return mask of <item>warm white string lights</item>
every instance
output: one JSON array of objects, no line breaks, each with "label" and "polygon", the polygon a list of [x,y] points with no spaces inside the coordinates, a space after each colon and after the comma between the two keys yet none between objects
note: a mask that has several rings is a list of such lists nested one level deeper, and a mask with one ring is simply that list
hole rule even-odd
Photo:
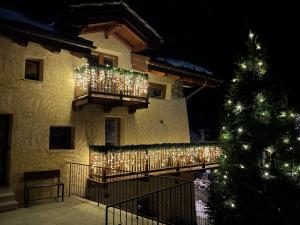
[{"label": "warm white string lights", "polygon": [[148,75],[118,68],[110,68],[98,66],[92,66],[86,63],[74,69],[74,76],[76,88],[75,96],[80,97],[88,94],[89,90],[94,92],[115,94],[119,94],[137,97],[147,97],[148,81]]},{"label": "warm white string lights", "polygon": [[105,167],[113,169],[137,172],[149,170],[155,170],[188,166],[197,165],[202,165],[208,163],[217,163],[221,152],[219,148],[215,146],[201,146],[181,147],[173,146],[157,148],[152,148],[146,149],[144,148],[140,149],[137,145],[135,149],[123,150],[122,148],[109,151],[105,152],[95,151],[91,150],[90,158],[90,162],[93,167]]}]

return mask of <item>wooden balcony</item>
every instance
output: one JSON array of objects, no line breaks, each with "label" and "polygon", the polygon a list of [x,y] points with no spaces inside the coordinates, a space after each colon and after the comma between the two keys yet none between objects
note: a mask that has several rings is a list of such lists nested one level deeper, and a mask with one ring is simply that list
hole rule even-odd
[{"label": "wooden balcony", "polygon": [[110,112],[113,107],[118,107],[123,106],[128,107],[128,113],[134,113],[137,109],[148,108],[148,95],[147,91],[148,87],[148,75],[118,68],[111,68],[100,66],[92,66],[85,64],[75,69],[74,75],[75,81],[75,98],[73,102],[73,106],[74,110],[79,110],[86,104],[91,103],[96,104],[100,104],[104,106],[104,112]]},{"label": "wooden balcony", "polygon": [[178,171],[182,169],[200,167],[204,168],[207,166],[218,166],[218,162],[221,152],[220,148],[211,144],[206,145],[194,144],[154,144],[152,145],[119,146],[90,146],[90,165],[118,170],[127,171],[138,173],[158,172],[175,170]]}]

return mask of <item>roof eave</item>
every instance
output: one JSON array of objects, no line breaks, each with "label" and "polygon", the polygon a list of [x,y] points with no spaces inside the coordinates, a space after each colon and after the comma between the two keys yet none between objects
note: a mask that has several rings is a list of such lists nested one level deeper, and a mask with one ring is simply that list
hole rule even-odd
[{"label": "roof eave", "polygon": [[69,38],[61,36],[58,34],[43,32],[36,29],[30,28],[25,26],[21,24],[5,21],[1,21],[0,26],[0,33],[5,36],[6,36],[13,40],[21,40],[38,43],[47,46],[55,47],[67,50],[84,54],[90,54],[92,49],[94,48],[92,42],[84,40],[82,42],[76,39],[76,40]]},{"label": "roof eave", "polygon": [[[116,21],[124,24],[130,29],[134,32],[147,44],[147,48],[155,48],[164,42],[163,38],[158,34],[154,28],[153,28],[125,3],[122,1],[120,2],[115,2],[93,3],[88,3],[75,5],[71,5],[69,14],[67,20],[67,22],[74,22],[85,26],[90,23]],[[62,25],[66,20],[61,21],[56,25],[60,26],[60,22]],[[97,6],[100,10],[94,10]]]},{"label": "roof eave", "polygon": [[223,84],[224,80],[220,78],[216,77],[210,77],[212,76],[204,73],[199,73],[191,72],[191,71],[176,67],[175,66],[167,65],[150,60],[148,63],[148,69],[156,69],[160,71],[168,73],[168,72],[171,73],[177,74],[184,77],[192,78],[197,80],[206,81],[204,80],[210,81],[210,87],[218,87],[222,82]]}]

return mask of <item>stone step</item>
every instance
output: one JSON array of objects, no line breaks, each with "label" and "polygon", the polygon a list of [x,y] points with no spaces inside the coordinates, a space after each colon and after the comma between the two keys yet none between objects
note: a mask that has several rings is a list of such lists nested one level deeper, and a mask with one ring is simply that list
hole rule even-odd
[{"label": "stone step", "polygon": [[11,191],[10,190],[8,186],[0,186],[0,194],[6,193]]},{"label": "stone step", "polygon": [[0,203],[3,202],[11,201],[15,200],[15,194],[12,192],[8,192],[4,193],[0,193]]},{"label": "stone step", "polygon": [[0,204],[0,212],[4,212],[8,211],[15,210],[18,208],[18,202],[14,200],[10,201],[2,202]]}]

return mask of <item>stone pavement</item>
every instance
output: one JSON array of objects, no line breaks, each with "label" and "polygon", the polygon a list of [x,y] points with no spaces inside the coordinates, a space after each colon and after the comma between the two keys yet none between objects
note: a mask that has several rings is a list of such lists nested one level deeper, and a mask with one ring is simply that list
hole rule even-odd
[{"label": "stone pavement", "polygon": [[[103,205],[97,206],[97,204],[93,202],[79,198],[73,197],[66,197],[64,202],[53,200],[46,200],[34,202],[31,202],[29,208],[20,208],[16,210],[3,213],[0,213],[0,225],[105,225],[105,206]],[[157,223],[140,217],[137,223],[136,216],[129,213],[127,214],[128,220],[127,224],[140,224],[140,225],[145,224],[157,224]],[[120,224],[118,210],[115,210],[115,214],[116,214],[114,223],[115,225]],[[125,219],[125,213],[123,212],[121,217],[122,217],[123,224],[126,224]],[[112,210],[110,210],[110,219],[109,224],[113,224],[111,213]]]},{"label": "stone pavement", "polygon": [[3,213],[0,214],[0,225],[70,225],[98,225],[105,224],[105,206],[98,206],[94,203],[83,200],[72,198],[65,198],[65,202],[63,202],[52,200],[46,200],[35,202],[31,202],[30,208],[20,208],[16,210]]}]

